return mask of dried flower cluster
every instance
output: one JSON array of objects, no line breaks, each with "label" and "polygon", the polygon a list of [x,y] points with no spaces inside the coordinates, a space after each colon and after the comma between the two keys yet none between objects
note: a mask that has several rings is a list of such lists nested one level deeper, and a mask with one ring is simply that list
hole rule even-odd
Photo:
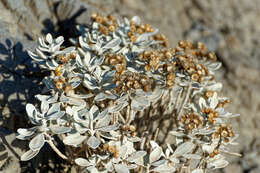
[{"label": "dried flower cluster", "polygon": [[[208,52],[206,46],[202,43],[193,44],[188,41],[180,41],[175,48],[169,48],[167,38],[156,29],[147,24],[142,24],[140,18],[135,16],[130,21],[126,19],[120,20],[111,15],[105,17],[95,13],[91,15],[92,22],[90,27],[78,27],[81,36],[76,39],[71,39],[73,46],[65,48],[61,46],[64,41],[63,37],[54,38],[49,34],[44,38],[39,38],[37,47],[34,52],[28,51],[31,58],[42,68],[51,72],[43,81],[46,87],[44,93],[35,96],[40,102],[40,106],[26,104],[26,110],[29,118],[35,126],[29,129],[19,128],[17,138],[25,140],[30,138],[29,149],[20,159],[28,160],[36,156],[46,141],[58,155],[76,167],[79,172],[117,172],[121,173],[136,172],[181,172],[185,170],[194,173],[201,173],[208,170],[226,167],[228,163],[222,153],[237,154],[228,151],[230,145],[237,144],[233,141],[239,136],[234,133],[230,125],[230,118],[238,116],[224,110],[224,105],[230,102],[227,98],[219,96],[222,85],[214,80],[214,73],[220,66],[214,53]],[[60,152],[55,145],[53,136],[58,137],[66,146],[65,153]]]}]

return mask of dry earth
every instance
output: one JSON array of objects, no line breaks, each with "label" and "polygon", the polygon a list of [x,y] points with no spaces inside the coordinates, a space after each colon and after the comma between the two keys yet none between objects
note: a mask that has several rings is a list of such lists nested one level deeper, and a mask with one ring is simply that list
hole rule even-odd
[{"label": "dry earth", "polygon": [[36,38],[49,32],[56,35],[75,36],[75,24],[87,24],[89,20],[89,15],[93,10],[105,14],[110,13],[130,17],[136,15],[140,16],[144,22],[159,28],[161,32],[168,36],[170,44],[174,46],[181,39],[185,39],[204,42],[210,49],[216,52],[223,66],[218,76],[219,81],[224,83],[224,94],[233,99],[229,110],[242,115],[234,121],[235,129],[240,133],[239,144],[234,150],[243,154],[242,158],[231,157],[232,164],[223,170],[217,171],[227,173],[231,172],[238,173],[246,172],[255,173],[260,172],[260,46],[260,0],[136,0],[66,0],[62,1],[56,0],[0,0],[0,120],[0,172],[12,173],[19,172],[57,172],[59,166],[52,163],[62,162],[46,147],[38,157],[29,162],[19,162],[19,156],[26,150],[27,142],[15,140],[15,131],[20,127],[28,126],[24,107],[26,103],[34,101],[33,95],[41,91],[41,80],[44,74],[39,73],[39,69],[32,64],[25,49],[32,49]]}]

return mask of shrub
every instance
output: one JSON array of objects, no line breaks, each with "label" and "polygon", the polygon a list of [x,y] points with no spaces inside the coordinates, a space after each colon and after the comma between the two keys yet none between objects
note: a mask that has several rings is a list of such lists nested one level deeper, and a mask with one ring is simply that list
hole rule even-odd
[{"label": "shrub", "polygon": [[[117,19],[111,15],[104,17],[98,14],[92,14],[92,23],[87,27],[79,26],[78,29],[81,35],[76,39],[70,39],[74,46],[68,47],[63,47],[64,37],[53,38],[49,33],[45,38],[39,38],[37,47],[34,52],[28,51],[31,58],[44,70],[50,71],[50,75],[45,77],[43,81],[47,89],[44,93],[35,96],[40,102],[40,106],[26,104],[26,110],[29,118],[35,126],[29,129],[19,128],[17,139],[31,139],[29,146],[30,150],[22,155],[21,160],[26,161],[36,156],[45,143],[49,144],[58,155],[76,167],[79,172],[141,172],[180,172],[184,170],[194,173],[201,173],[207,170],[222,168],[229,165],[222,153],[228,153],[232,155],[240,155],[229,151],[229,145],[234,145],[238,135],[233,132],[231,125],[229,125],[230,119],[238,115],[224,111],[225,106],[231,101],[227,98],[220,96],[222,84],[215,81],[214,76],[215,71],[221,66],[213,52],[208,52],[206,46],[202,43],[193,44],[188,41],[180,41],[176,48],[169,48],[167,38],[156,29],[147,24],[142,24],[139,17],[133,17],[130,21],[126,19]],[[66,146],[64,154],[56,148],[53,136],[59,138]]]}]

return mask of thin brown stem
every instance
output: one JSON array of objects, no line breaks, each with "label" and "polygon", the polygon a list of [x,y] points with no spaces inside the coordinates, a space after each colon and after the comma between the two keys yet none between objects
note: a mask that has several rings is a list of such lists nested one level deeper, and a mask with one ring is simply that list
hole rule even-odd
[{"label": "thin brown stem", "polygon": [[182,114],[184,106],[185,106],[190,96],[191,90],[192,90],[192,86],[191,83],[190,83],[187,89],[187,91],[185,97],[179,110],[177,114],[177,118],[179,119]]}]

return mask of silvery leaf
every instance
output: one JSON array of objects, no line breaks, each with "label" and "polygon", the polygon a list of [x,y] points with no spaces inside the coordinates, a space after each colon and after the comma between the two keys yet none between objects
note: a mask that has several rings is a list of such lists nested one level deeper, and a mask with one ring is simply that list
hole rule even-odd
[{"label": "silvery leaf", "polygon": [[102,93],[97,94],[94,99],[96,101],[102,101],[106,99],[106,97],[105,93],[101,92]]},{"label": "silvery leaf", "polygon": [[120,38],[116,38],[112,40],[102,47],[104,49],[109,49],[115,47],[119,45],[121,41]]},{"label": "silvery leaf", "polygon": [[176,168],[173,167],[169,165],[165,164],[163,165],[162,165],[151,170],[151,171],[163,173],[163,172],[168,173],[172,173],[176,171]]},{"label": "silvery leaf", "polygon": [[84,100],[76,98],[68,97],[63,94],[60,96],[60,102],[69,103],[67,104],[78,106],[82,106],[82,107],[87,104],[86,103]]},{"label": "silvery leaf", "polygon": [[203,144],[202,146],[202,150],[207,152],[208,153],[214,152],[212,151],[215,149],[215,145],[213,145]]},{"label": "silvery leaf", "polygon": [[50,44],[52,44],[53,40],[51,34],[49,32],[46,36],[46,41]]},{"label": "silvery leaf", "polygon": [[159,160],[163,153],[161,147],[157,147],[150,153],[149,158],[149,163],[152,163],[158,160]]},{"label": "silvery leaf", "polygon": [[61,54],[66,54],[71,52],[75,50],[75,47],[71,46],[72,47],[68,47],[60,51],[58,51],[54,54],[56,55]]},{"label": "silvery leaf", "polygon": [[38,62],[39,61],[44,61],[40,58],[39,57],[39,56],[28,50],[27,51],[27,52],[32,59]]},{"label": "silvery leaf", "polygon": [[97,129],[104,132],[109,132],[115,130],[117,130],[119,128],[119,124],[115,124],[113,125],[112,125],[107,126],[103,127]]},{"label": "silvery leaf", "polygon": [[95,127],[95,128],[99,128],[108,126],[110,122],[110,116],[106,116],[104,117],[99,119],[96,124]]},{"label": "silvery leaf", "polygon": [[129,173],[129,169],[127,168],[128,167],[122,164],[115,164],[114,166],[117,173]]},{"label": "silvery leaf", "polygon": [[71,78],[73,79],[69,80],[69,85],[71,85],[73,89],[77,88],[81,83],[81,79],[77,77],[75,78]]},{"label": "silvery leaf", "polygon": [[188,141],[186,142],[185,142],[178,146],[177,148],[174,152],[173,156],[176,157],[182,156],[184,154],[190,153],[193,149],[195,146],[195,144],[191,143],[193,142]]},{"label": "silvery leaf", "polygon": [[111,94],[107,94],[102,92],[98,94],[97,94],[94,99],[96,101],[102,101],[106,99],[116,99],[116,96]]},{"label": "silvery leaf", "polygon": [[199,104],[200,108],[204,108],[207,107],[206,100],[202,97],[200,97],[199,100]]},{"label": "silvery leaf", "polygon": [[47,60],[49,58],[45,55],[44,54],[44,53],[37,48],[35,50],[38,56],[42,58],[43,59]]},{"label": "silvery leaf", "polygon": [[107,115],[108,111],[108,109],[106,109],[100,113],[99,114],[97,118],[97,120],[99,120],[103,118]]},{"label": "silvery leaf", "polygon": [[49,77],[45,77],[42,81],[45,85],[48,90],[52,89],[56,89],[56,87],[53,82],[51,78]]},{"label": "silvery leaf", "polygon": [[62,134],[67,133],[71,131],[71,127],[67,127],[56,125],[54,125],[50,127],[50,130],[55,134]]},{"label": "silvery leaf", "polygon": [[94,136],[92,136],[88,139],[87,143],[90,148],[94,149],[98,148],[101,142],[99,139]]},{"label": "silvery leaf", "polygon": [[57,67],[56,63],[55,65],[53,61],[49,60],[46,61],[46,66],[51,70],[55,70]]},{"label": "silvery leaf", "polygon": [[141,157],[143,157],[147,154],[146,151],[138,151],[136,152],[131,154],[127,159],[127,161],[132,162],[137,159]]},{"label": "silvery leaf", "polygon": [[100,173],[96,167],[94,166],[90,166],[85,169],[87,170],[91,173]]},{"label": "silvery leaf", "polygon": [[38,128],[34,127],[32,128],[27,129],[23,128],[19,128],[17,131],[18,133],[24,136],[32,136],[35,132],[37,129]]},{"label": "silvery leaf", "polygon": [[46,101],[42,101],[41,104],[41,111],[44,115],[49,109],[49,105]]},{"label": "silvery leaf", "polygon": [[170,161],[176,164],[179,164],[180,162],[180,160],[176,158],[171,156],[169,159],[170,160],[172,160]]},{"label": "silvery leaf", "polygon": [[39,94],[35,96],[38,100],[43,101],[44,101],[50,104],[56,102],[58,98],[58,92],[53,96],[45,95],[41,95]]},{"label": "silvery leaf", "polygon": [[157,27],[153,32],[148,33],[144,33],[139,36],[136,40],[136,42],[140,42],[148,39],[148,37],[155,35],[158,31]]},{"label": "silvery leaf", "polygon": [[40,150],[35,151],[31,150],[28,150],[28,151],[24,153],[21,157],[21,161],[27,161],[31,159],[36,156],[39,152]]},{"label": "silvery leaf", "polygon": [[60,111],[60,104],[62,103],[54,103],[50,108],[47,113],[47,115],[50,115],[56,113]]},{"label": "silvery leaf", "polygon": [[222,65],[221,62],[216,62],[212,63],[208,65],[207,66],[209,70],[214,71],[218,70],[221,66]]},{"label": "silvery leaf", "polygon": [[29,148],[34,151],[40,150],[43,145],[44,145],[45,141],[44,135],[45,134],[41,133],[37,135],[30,141],[29,146]]},{"label": "silvery leaf", "polygon": [[215,109],[218,103],[217,93],[215,91],[213,95],[213,96],[209,98],[210,102],[210,108]]},{"label": "silvery leaf", "polygon": [[146,98],[142,97],[137,97],[133,99],[131,103],[131,107],[135,110],[142,110],[146,107],[150,105],[150,103]]},{"label": "silvery leaf", "polygon": [[211,129],[207,128],[203,128],[201,129],[197,130],[199,131],[194,131],[194,134],[207,135],[211,134],[216,130],[209,128]]},{"label": "silvery leaf", "polygon": [[86,99],[90,98],[94,96],[94,94],[90,93],[91,94],[86,94],[82,95],[74,94],[73,97],[76,98],[82,99]]},{"label": "silvery leaf", "polygon": [[216,91],[220,91],[221,90],[223,85],[221,84],[223,83],[212,83],[208,85],[204,88],[207,90]]},{"label": "silvery leaf", "polygon": [[28,103],[26,106],[26,110],[27,114],[28,115],[30,119],[34,120],[37,114],[37,110],[36,109],[32,104]]},{"label": "silvery leaf", "polygon": [[187,77],[183,74],[178,72],[177,71],[176,76],[182,78]]},{"label": "silvery leaf", "polygon": [[229,162],[223,159],[218,159],[216,160],[208,165],[210,169],[215,170],[213,169],[218,169],[226,167],[229,163]]},{"label": "silvery leaf", "polygon": [[47,116],[46,119],[47,120],[55,120],[59,119],[65,115],[65,111],[59,111],[61,112],[56,112]]},{"label": "silvery leaf", "polygon": [[191,173],[204,173],[203,169],[197,168],[198,169],[194,169]]},{"label": "silvery leaf", "polygon": [[87,160],[83,158],[77,158],[76,160],[75,158],[75,163],[80,166],[85,167],[91,166],[94,165]]},{"label": "silvery leaf", "polygon": [[92,120],[96,119],[99,113],[99,110],[97,106],[95,105],[93,105],[89,111],[89,115],[91,120]]},{"label": "silvery leaf", "polygon": [[48,48],[49,46],[45,43],[44,38],[39,37],[38,41],[41,47],[43,47]]},{"label": "silvery leaf", "polygon": [[101,56],[97,57],[97,56],[91,59],[91,64],[96,66],[100,66],[103,62],[105,58],[105,56]]},{"label": "silvery leaf", "polygon": [[156,167],[159,166],[160,166],[166,163],[166,160],[164,158],[163,160],[159,160],[152,163],[151,165]]},{"label": "silvery leaf", "polygon": [[63,139],[63,143],[67,145],[76,146],[82,143],[87,137],[85,136],[80,135],[79,133],[74,133],[76,134],[70,134]]},{"label": "silvery leaf", "polygon": [[154,141],[150,141],[150,145],[152,146],[152,149],[156,149],[154,148],[161,147]]},{"label": "silvery leaf", "polygon": [[85,128],[90,126],[87,126],[89,125],[84,124],[84,128],[81,124],[75,123],[74,126],[75,124],[75,128],[78,133],[83,134],[87,132],[88,130],[89,132],[89,128]]},{"label": "silvery leaf", "polygon": [[108,108],[108,110],[110,113],[119,112],[120,111],[128,105],[128,103],[127,102],[123,102],[125,103],[117,104]]},{"label": "silvery leaf", "polygon": [[86,79],[84,80],[83,81],[83,85],[87,88],[91,90],[98,89],[99,88],[94,80],[90,80]]},{"label": "silvery leaf", "polygon": [[150,96],[148,96],[149,101],[154,102],[156,102],[160,97],[161,99],[162,93],[163,95],[163,90],[158,88],[154,90]]},{"label": "silvery leaf", "polygon": [[[106,83],[102,85],[102,88],[106,91],[114,89],[116,86],[116,84],[112,83]],[[113,97],[108,99],[115,99],[116,97],[112,95],[109,95]]]},{"label": "silvery leaf", "polygon": [[64,42],[64,37],[62,36],[60,36],[55,39],[56,44],[60,44]]},{"label": "silvery leaf", "polygon": [[76,160],[75,158],[75,163],[80,166],[87,167],[92,165],[94,165],[87,160],[88,159],[81,158],[77,158]]}]

